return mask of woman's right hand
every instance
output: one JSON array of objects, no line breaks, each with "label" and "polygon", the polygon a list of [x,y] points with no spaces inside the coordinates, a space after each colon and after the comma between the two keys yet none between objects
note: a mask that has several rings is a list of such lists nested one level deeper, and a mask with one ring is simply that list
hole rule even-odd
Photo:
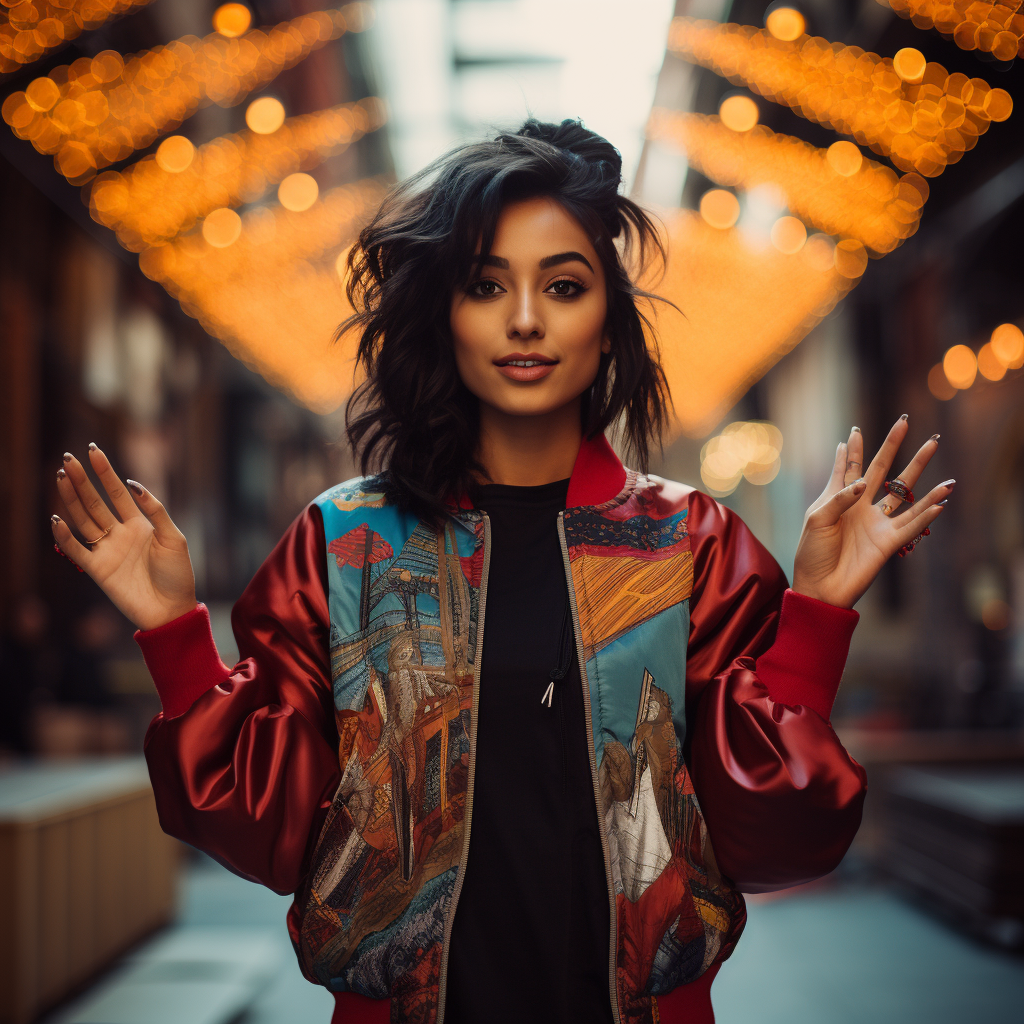
[{"label": "woman's right hand", "polygon": [[64,465],[57,475],[58,490],[77,529],[90,547],[79,542],[58,515],[51,518],[54,537],[61,550],[93,579],[126,617],[144,631],[166,624],[196,607],[194,576],[185,539],[159,501],[138,482],[128,481],[127,488],[115,473],[104,453],[94,445],[89,446],[89,460],[121,521],[114,516],[89,479],[82,464],[69,453],[64,455]]}]

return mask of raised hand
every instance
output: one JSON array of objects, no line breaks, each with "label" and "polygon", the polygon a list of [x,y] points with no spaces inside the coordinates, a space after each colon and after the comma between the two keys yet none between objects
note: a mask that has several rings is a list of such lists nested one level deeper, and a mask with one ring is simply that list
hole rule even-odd
[{"label": "raised hand", "polygon": [[122,613],[144,631],[165,624],[196,607],[194,577],[186,541],[162,505],[146,488],[133,480],[123,484],[100,449],[90,443],[88,457],[119,518],[114,516],[91,482],[80,462],[69,453],[64,454],[64,467],[57,473],[57,488],[85,545],[76,539],[68,525],[55,514],[51,519],[54,537],[61,550],[91,576]]},{"label": "raised hand", "polygon": [[[955,479],[941,483],[897,515],[902,500],[890,493],[877,502],[873,501],[886,478],[894,458],[909,429],[906,415],[898,420],[862,477],[863,438],[858,428],[852,429],[848,442],[839,444],[832,475],[824,491],[807,511],[795,560],[792,589],[838,607],[852,607],[872,582],[884,564],[893,554],[912,542],[939,517],[954,487]],[[939,445],[937,434],[924,443],[899,478],[911,491]]]}]

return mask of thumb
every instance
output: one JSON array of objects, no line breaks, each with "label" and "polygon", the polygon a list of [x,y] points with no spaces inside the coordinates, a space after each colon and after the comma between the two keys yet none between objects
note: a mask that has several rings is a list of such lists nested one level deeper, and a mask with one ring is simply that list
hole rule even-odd
[{"label": "thumb", "polygon": [[179,541],[184,542],[185,538],[174,524],[162,503],[154,496],[139,482],[130,479],[126,482],[132,492],[137,504],[154,528],[156,539],[162,544],[171,545]]},{"label": "thumb", "polygon": [[862,478],[840,490],[811,514],[808,519],[809,526],[818,527],[828,527],[836,524],[844,513],[856,503],[865,492],[866,484]]}]

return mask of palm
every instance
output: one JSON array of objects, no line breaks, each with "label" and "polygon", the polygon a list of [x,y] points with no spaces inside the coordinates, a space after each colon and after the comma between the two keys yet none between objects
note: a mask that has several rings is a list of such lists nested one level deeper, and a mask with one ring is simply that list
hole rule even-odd
[{"label": "palm", "polygon": [[91,576],[122,613],[142,629],[152,629],[195,607],[194,578],[185,540],[156,498],[137,485],[138,506],[98,449],[90,449],[90,460],[121,520],[115,518],[88,479],[82,466],[72,458],[66,458],[66,471],[59,475],[58,488],[80,533],[93,545],[91,550],[77,542],[66,525],[55,517],[54,534],[61,548]]},{"label": "palm", "polygon": [[[849,442],[839,446],[830,482],[806,514],[794,567],[793,589],[839,607],[851,607],[870,585],[886,561],[928,527],[943,510],[939,503],[949,496],[954,481],[946,481],[900,514],[886,515],[884,509],[895,511],[900,503],[892,494],[873,504],[874,497],[883,484],[897,450],[908,429],[905,418],[897,422],[861,480],[860,473],[864,442],[858,429],[851,432]],[[899,478],[912,488],[937,448],[937,438],[931,438],[921,448]]]}]

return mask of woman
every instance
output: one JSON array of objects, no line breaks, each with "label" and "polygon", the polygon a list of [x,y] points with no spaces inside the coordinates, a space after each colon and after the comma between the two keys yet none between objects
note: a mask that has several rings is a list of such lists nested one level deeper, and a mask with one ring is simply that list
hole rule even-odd
[{"label": "woman", "polygon": [[[99,449],[88,455],[119,517],[112,515],[71,454],[58,476],[60,492],[88,548],[55,516],[54,537],[132,620],[164,705],[145,746],[163,828],[280,893],[295,893],[288,924],[305,975],[336,993],[336,1021],[712,1021],[709,985],[744,927],[743,892],[780,889],[831,871],[858,828],[865,778],[827,724],[862,594],[886,560],[936,520],[952,480],[895,516],[901,486],[872,506],[908,425],[902,416],[863,476],[860,431],[838,447],[832,478],[806,516],[790,591],[777,565],[736,516],[696,490],[624,468],[603,434],[615,422],[641,470],[664,417],[663,376],[645,335],[624,258],[659,246],[649,218],[620,193],[620,157],[608,143],[573,121],[557,126],[528,121],[518,133],[457,150],[390,195],[351,253],[351,290],[365,379],[349,407],[349,441],[384,472],[339,485],[312,502],[279,543],[233,610],[241,662],[229,669],[218,659],[204,606],[197,605],[185,539],[141,483],[124,487]],[[937,447],[932,437],[902,474],[911,488]]]}]

